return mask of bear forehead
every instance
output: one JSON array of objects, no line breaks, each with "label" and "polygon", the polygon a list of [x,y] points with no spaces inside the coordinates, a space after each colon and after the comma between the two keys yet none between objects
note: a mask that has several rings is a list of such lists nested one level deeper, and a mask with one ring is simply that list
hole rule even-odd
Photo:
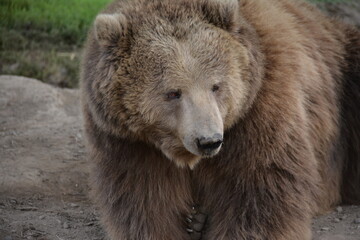
[{"label": "bear forehead", "polygon": [[[223,75],[228,68],[231,52],[231,45],[229,39],[229,35],[222,30],[211,26],[201,25],[191,28],[186,34],[179,38],[177,34],[177,26],[168,22],[169,23],[161,23],[150,29],[146,24],[138,25],[136,32],[134,32],[130,58],[132,59],[131,70],[136,71],[140,70],[144,73],[149,70],[155,75],[160,75],[166,73],[171,74],[178,74],[186,72],[191,72],[195,69],[202,71],[203,76],[210,71],[212,75],[220,71]],[[149,69],[144,69],[145,65]]]},{"label": "bear forehead", "polygon": [[186,40],[181,40],[169,35],[165,35],[164,37],[150,41],[142,41],[134,44],[131,54],[131,59],[129,73],[141,79],[147,80],[156,80],[161,79],[164,84],[175,81],[175,79],[189,80],[190,82],[196,80],[216,78],[220,78],[227,74],[229,70],[229,56],[230,52],[218,41],[206,40],[197,42],[194,38],[194,36],[190,37]]}]

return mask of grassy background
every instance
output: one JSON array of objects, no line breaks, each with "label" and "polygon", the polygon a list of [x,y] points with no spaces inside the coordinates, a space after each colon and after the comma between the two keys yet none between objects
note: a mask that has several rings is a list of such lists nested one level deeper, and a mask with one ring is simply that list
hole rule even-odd
[{"label": "grassy background", "polygon": [[0,74],[9,74],[20,75],[35,78],[62,87],[77,87],[78,83],[78,71],[81,53],[80,52],[81,46],[86,37],[88,29],[96,15],[102,8],[112,0],[0,0]]},{"label": "grassy background", "polygon": [[[77,87],[78,70],[81,46],[86,36],[88,29],[97,13],[112,0],[0,0],[0,74],[13,74],[26,76],[39,79],[62,87]],[[309,0],[313,2],[341,2],[347,0]],[[351,1],[360,1],[360,0],[348,0]]]},{"label": "grassy background", "polygon": [[91,23],[94,17],[110,0],[0,0],[0,17],[1,15],[0,27],[7,29],[14,29],[18,31],[29,30],[40,32],[42,32],[38,38],[45,37],[47,33],[49,40],[60,40],[66,45],[80,45],[84,38],[87,30]]}]

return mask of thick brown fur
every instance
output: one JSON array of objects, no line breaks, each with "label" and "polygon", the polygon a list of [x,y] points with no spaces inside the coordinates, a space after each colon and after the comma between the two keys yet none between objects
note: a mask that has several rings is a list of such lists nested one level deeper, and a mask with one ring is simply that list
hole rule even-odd
[{"label": "thick brown fur", "polygon": [[[193,237],[186,232],[186,218],[191,212],[191,206],[198,204],[208,217],[201,240],[238,239],[302,240],[311,238],[311,217],[327,211],[340,202],[360,203],[360,35],[359,30],[323,16],[317,9],[301,1],[283,0],[131,0],[118,0],[109,6],[95,21],[95,28],[89,34],[82,67],[82,81],[84,117],[91,160],[94,164],[92,179],[93,195],[101,211],[103,222],[111,239],[184,240]],[[197,129],[207,124],[213,129],[223,129],[224,144],[219,152],[211,156],[201,157],[186,145],[187,127]],[[188,109],[179,110],[181,102],[188,97],[192,99],[189,108],[198,110],[185,116],[197,116],[193,122],[182,118]],[[172,86],[183,90],[183,98],[173,101],[166,98],[166,90]],[[221,87],[219,91],[209,91],[214,82]],[[210,82],[209,90],[200,88]],[[203,120],[202,116],[209,116],[211,120]]]}]

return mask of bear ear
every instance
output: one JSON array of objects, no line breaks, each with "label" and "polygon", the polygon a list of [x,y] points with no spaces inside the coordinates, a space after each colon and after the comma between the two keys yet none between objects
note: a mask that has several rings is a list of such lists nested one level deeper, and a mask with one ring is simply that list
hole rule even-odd
[{"label": "bear ear", "polygon": [[239,0],[203,0],[201,6],[201,10],[206,20],[207,20],[212,24],[219,27],[229,31],[234,31],[238,23],[239,7]]},{"label": "bear ear", "polygon": [[119,41],[120,37],[125,36],[127,29],[127,21],[126,17],[122,14],[121,13],[117,13],[115,14],[100,14],[96,17],[94,25],[94,32],[97,40],[100,45],[106,47],[106,46],[110,46],[115,44]]}]

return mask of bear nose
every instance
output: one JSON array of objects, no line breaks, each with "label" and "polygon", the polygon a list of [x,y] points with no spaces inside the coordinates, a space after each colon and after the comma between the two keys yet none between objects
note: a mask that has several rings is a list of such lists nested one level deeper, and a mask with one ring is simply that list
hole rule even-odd
[{"label": "bear nose", "polygon": [[196,139],[197,145],[197,146],[199,149],[200,150],[207,153],[211,153],[213,151],[217,149],[222,145],[223,141],[223,139],[221,135],[219,134],[215,134],[214,137],[207,137],[209,138],[204,137],[198,138]]}]

